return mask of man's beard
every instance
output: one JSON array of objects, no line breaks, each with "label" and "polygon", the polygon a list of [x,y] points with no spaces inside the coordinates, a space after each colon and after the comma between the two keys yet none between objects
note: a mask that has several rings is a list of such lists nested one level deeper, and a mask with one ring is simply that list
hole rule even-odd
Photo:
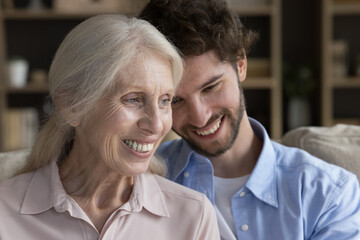
[{"label": "man's beard", "polygon": [[[239,133],[240,128],[240,124],[244,114],[245,108],[245,101],[242,89],[239,85],[240,95],[239,104],[236,113],[234,117],[228,109],[223,109],[221,116],[225,116],[230,122],[230,126],[231,132],[230,130],[229,135],[224,141],[218,140],[214,140],[207,148],[203,147],[198,143],[187,137],[182,134],[176,133],[184,138],[195,151],[200,154],[209,157],[218,157],[224,153],[232,147]],[[219,118],[219,114],[208,119],[210,123]],[[182,131],[185,132],[187,131]]]}]

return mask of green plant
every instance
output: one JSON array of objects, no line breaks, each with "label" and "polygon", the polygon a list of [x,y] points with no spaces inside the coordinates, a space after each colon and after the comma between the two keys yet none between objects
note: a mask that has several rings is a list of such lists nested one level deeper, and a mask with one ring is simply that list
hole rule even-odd
[{"label": "green plant", "polygon": [[294,66],[289,64],[283,64],[283,85],[285,93],[289,98],[294,97],[308,97],[315,88],[315,81],[313,72],[312,68],[307,65]]}]

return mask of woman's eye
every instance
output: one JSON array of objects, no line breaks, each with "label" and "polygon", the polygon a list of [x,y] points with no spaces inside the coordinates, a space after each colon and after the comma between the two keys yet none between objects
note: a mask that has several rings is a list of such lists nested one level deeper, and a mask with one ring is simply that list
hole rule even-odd
[{"label": "woman's eye", "polygon": [[143,99],[139,96],[134,95],[136,94],[132,94],[130,95],[129,95],[123,98],[124,103],[127,104],[138,104],[143,102]]},{"label": "woman's eye", "polygon": [[128,101],[126,102],[133,103],[140,103],[140,101],[141,103],[140,98],[131,98],[126,100]]},{"label": "woman's eye", "polygon": [[162,107],[163,106],[170,106],[171,100],[171,98],[167,98],[163,99],[160,101]]}]

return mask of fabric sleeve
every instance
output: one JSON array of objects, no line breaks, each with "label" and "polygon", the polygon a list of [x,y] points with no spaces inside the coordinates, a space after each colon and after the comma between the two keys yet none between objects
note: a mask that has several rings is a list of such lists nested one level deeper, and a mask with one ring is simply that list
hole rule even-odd
[{"label": "fabric sleeve", "polygon": [[360,239],[360,194],[359,183],[357,179],[353,174],[348,181],[338,188],[336,192],[328,196],[328,205],[325,211],[320,216],[310,240],[356,240]]}]

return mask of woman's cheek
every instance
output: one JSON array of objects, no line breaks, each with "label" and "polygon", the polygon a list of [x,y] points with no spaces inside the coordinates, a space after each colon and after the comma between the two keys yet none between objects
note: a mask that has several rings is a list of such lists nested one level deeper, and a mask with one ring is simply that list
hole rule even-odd
[{"label": "woman's cheek", "polygon": [[97,146],[98,146],[101,158],[106,160],[108,163],[112,162],[116,159],[118,159],[120,145],[122,140],[120,136],[111,131],[108,131],[108,128],[107,130],[101,131],[99,135],[98,136],[98,142]]},{"label": "woman's cheek", "polygon": [[171,129],[172,125],[172,112],[170,111],[168,112],[167,113],[163,124],[164,126],[164,130],[165,134],[164,135]]}]

